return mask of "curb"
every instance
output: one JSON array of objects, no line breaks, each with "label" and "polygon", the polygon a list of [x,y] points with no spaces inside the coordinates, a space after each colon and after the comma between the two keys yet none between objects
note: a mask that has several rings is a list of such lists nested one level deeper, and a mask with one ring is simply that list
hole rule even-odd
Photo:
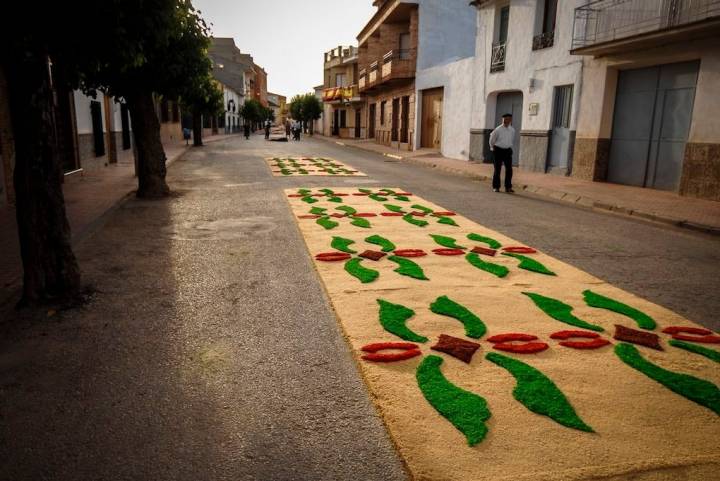
[{"label": "curb", "polygon": [[[679,218],[675,218],[651,212],[647,212],[596,200],[579,194],[553,190],[528,184],[518,185],[518,193],[530,196],[539,196],[583,208],[595,210],[652,222],[716,236],[720,236],[720,226],[715,226],[698,223]],[[488,176],[483,174],[475,174],[463,169],[436,164],[431,161],[425,161],[420,158],[402,156],[393,154],[377,152],[357,145],[350,145],[335,141],[336,144],[384,156],[405,162],[439,170],[448,173],[461,176],[480,181],[488,181],[492,179]]]}]

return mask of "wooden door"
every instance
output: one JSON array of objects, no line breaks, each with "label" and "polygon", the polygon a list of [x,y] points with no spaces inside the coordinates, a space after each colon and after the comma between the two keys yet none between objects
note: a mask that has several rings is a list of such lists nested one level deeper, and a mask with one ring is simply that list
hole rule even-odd
[{"label": "wooden door", "polygon": [[375,124],[376,108],[376,104],[374,103],[369,106],[368,130],[368,138],[375,138]]},{"label": "wooden door", "polygon": [[421,147],[436,149],[441,149],[442,129],[443,97],[443,88],[424,90],[422,93],[422,111],[421,134]]}]

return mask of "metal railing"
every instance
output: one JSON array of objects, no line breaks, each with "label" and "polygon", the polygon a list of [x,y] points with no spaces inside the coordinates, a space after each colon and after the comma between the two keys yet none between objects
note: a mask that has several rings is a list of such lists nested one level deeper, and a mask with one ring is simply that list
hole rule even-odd
[{"label": "metal railing", "polygon": [[554,43],[554,30],[549,32],[545,32],[541,34],[534,37],[533,38],[532,46],[532,50],[539,50],[547,48],[552,47]]},{"label": "metal railing", "polygon": [[491,57],[490,72],[497,72],[504,71],[505,67],[506,49],[506,42],[499,43],[493,44]]},{"label": "metal railing", "polygon": [[647,33],[659,31],[714,18],[720,17],[720,0],[596,0],[575,9],[572,48],[576,49]]}]

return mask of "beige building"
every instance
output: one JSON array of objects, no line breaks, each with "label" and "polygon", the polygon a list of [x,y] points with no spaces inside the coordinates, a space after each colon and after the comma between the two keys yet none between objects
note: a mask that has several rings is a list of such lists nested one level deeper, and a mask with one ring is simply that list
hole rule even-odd
[{"label": "beige building", "polygon": [[360,94],[358,87],[358,49],[353,46],[339,46],[324,54],[324,63],[323,116],[325,120],[323,127],[323,135],[344,138],[366,138],[367,134],[365,123],[365,99]]},{"label": "beige building", "polygon": [[625,0],[591,1],[575,10],[572,54],[583,56],[584,60],[572,175],[579,178],[653,188],[701,198],[720,200],[720,30],[720,0]]}]

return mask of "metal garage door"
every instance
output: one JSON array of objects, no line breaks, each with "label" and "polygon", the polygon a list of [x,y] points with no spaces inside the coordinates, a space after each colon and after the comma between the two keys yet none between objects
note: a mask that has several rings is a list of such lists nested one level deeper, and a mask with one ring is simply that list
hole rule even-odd
[{"label": "metal garage door", "polygon": [[610,182],[667,190],[678,190],[685,147],[691,122],[699,62],[687,62],[619,72],[609,163],[608,178]]}]

